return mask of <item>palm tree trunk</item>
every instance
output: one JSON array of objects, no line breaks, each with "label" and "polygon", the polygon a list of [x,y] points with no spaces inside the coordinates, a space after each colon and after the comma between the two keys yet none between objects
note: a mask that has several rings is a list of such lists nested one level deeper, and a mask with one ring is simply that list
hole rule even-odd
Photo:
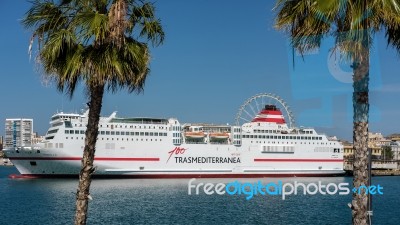
[{"label": "palm tree trunk", "polygon": [[[353,86],[354,90],[353,95],[353,106],[354,112],[353,123],[353,144],[354,156],[353,179],[353,187],[357,188],[363,185],[367,187],[369,178],[368,171],[368,128],[369,106],[368,96],[369,74],[369,51],[365,50],[362,55],[362,60],[355,60],[353,67],[354,74],[353,79]],[[352,207],[353,225],[361,225],[369,224],[369,218],[367,213],[368,209],[368,196],[363,189],[360,194],[356,193],[353,193]]]},{"label": "palm tree trunk", "polygon": [[95,169],[93,166],[93,164],[95,153],[95,149],[98,133],[98,127],[101,109],[104,90],[104,85],[95,85],[90,87],[90,99],[88,121],[86,132],[85,144],[82,161],[82,166],[79,177],[79,183],[77,192],[76,197],[76,204],[75,225],[81,225],[86,224],[87,215],[88,207],[88,197],[90,193],[89,191],[91,182],[91,176]]}]

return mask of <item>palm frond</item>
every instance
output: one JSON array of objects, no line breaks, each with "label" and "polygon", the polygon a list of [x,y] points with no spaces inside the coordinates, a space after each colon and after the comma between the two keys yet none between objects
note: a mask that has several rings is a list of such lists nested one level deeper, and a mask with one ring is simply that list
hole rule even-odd
[{"label": "palm frond", "polygon": [[[160,20],[155,17],[155,9],[153,5],[144,1],[124,0],[100,0],[96,1],[84,0],[59,0],[57,4],[51,0],[35,0],[22,22],[25,27],[34,29],[33,36],[41,46],[37,58],[41,64],[45,73],[57,83],[57,89],[72,96],[78,82],[85,82],[87,87],[93,87],[97,85],[107,86],[108,90],[113,92],[126,87],[129,92],[136,91],[141,92],[149,71],[150,54],[146,42],[159,46],[164,40],[164,34]],[[138,41],[134,37],[135,33],[143,42]],[[32,38],[31,44],[35,43]]]},{"label": "palm frond", "polygon": [[161,20],[155,18],[155,8],[153,4],[149,3],[145,3],[141,5],[135,5],[132,10],[129,14],[129,20],[130,24],[127,28],[129,32],[133,32],[137,29],[140,37],[144,37],[145,38],[152,43],[153,46],[157,46],[163,43],[165,35],[161,25]]},{"label": "palm frond", "polygon": [[107,38],[108,32],[108,16],[92,10],[88,11],[85,10],[84,12],[80,12],[72,19],[71,24],[72,27],[76,28],[76,32],[78,36],[86,45],[92,42],[101,42]]}]

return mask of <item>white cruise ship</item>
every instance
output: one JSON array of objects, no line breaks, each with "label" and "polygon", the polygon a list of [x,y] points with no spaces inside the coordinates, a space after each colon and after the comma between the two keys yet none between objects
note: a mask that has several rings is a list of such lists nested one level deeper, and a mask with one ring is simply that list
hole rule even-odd
[{"label": "white cruise ship", "polygon": [[[318,134],[313,128],[297,128],[289,127],[281,110],[274,105],[266,104],[256,114],[252,120],[237,126],[190,123],[181,124],[177,119],[172,118],[168,119],[143,117],[121,118],[114,112],[109,117],[100,117],[99,132],[94,163],[97,168],[93,176],[104,177],[153,178],[209,178],[222,177],[235,178],[244,177],[329,176],[343,175],[343,147],[337,140],[330,140],[326,135]],[[57,113],[51,117],[50,126],[43,142],[32,146],[17,147],[3,150],[22,175],[28,177],[56,177],[77,176],[80,170],[83,151],[88,112],[80,114]]]}]

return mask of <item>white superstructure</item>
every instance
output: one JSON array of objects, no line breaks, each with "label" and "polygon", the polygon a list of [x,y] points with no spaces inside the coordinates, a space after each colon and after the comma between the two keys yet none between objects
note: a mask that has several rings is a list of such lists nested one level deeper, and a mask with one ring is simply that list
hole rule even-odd
[{"label": "white superstructure", "polygon": [[[130,118],[120,118],[114,113],[107,117],[100,117],[99,130],[95,158],[96,176],[151,178],[240,177],[299,176],[320,176],[339,175],[343,174],[343,147],[338,141],[330,140],[324,135],[318,134],[313,128],[289,128],[280,110],[274,105],[266,105],[251,122],[245,123],[241,126],[235,126],[204,124],[182,124],[175,118],[165,119],[140,117]],[[87,120],[87,112],[80,114],[57,113],[51,117],[50,126],[43,142],[32,146],[10,148],[4,151],[22,175],[37,176],[74,176],[79,174],[84,143]]]}]

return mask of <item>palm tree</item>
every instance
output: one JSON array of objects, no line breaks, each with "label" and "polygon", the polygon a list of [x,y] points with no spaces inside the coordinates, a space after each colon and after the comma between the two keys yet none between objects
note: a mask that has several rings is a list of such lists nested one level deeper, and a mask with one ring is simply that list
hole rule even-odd
[{"label": "palm tree", "polygon": [[35,0],[22,21],[23,25],[27,28],[34,29],[29,50],[36,39],[39,51],[36,58],[45,74],[55,82],[59,91],[68,93],[71,98],[78,83],[83,82],[87,90],[89,101],[89,112],[81,170],[79,176],[79,184],[76,196],[76,207],[75,224],[86,224],[91,177],[95,170],[93,164],[96,147],[96,141],[98,134],[98,126],[104,91],[115,92],[125,87],[130,92],[139,92],[143,90],[144,84],[149,71],[148,65],[150,60],[148,41],[156,46],[162,43],[164,39],[164,33],[159,20],[155,16],[155,7],[144,0]]},{"label": "palm tree", "polygon": [[[335,38],[335,43],[333,51],[339,51],[343,59],[351,62],[353,73],[353,139],[355,156],[353,186],[357,188],[363,185],[368,186],[369,176],[367,171],[368,165],[368,128],[369,106],[368,94],[369,76],[369,56],[374,34],[384,29],[388,38],[388,43],[399,49],[400,45],[399,36],[400,20],[398,15],[400,15],[400,0],[371,0],[367,1],[353,0],[328,1],[324,0],[278,0],[274,9],[278,11],[275,24],[276,28],[285,31],[290,38],[292,47],[301,54],[318,49],[323,39],[330,36]],[[352,208],[353,224],[367,224],[370,220],[367,210],[368,200],[368,195],[364,192],[360,194],[353,194]]]}]

